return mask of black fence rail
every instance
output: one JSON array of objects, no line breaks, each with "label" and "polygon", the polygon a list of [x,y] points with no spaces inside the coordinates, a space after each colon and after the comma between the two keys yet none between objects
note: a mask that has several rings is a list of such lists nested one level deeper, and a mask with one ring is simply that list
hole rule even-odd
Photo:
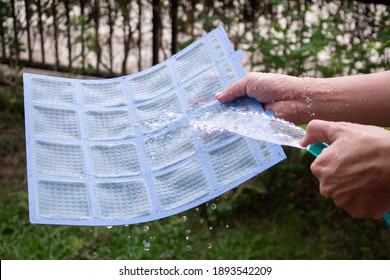
[{"label": "black fence rail", "polygon": [[[381,35],[378,44],[375,40],[377,32],[389,33],[388,17],[388,6],[358,3],[350,1],[298,0],[294,1],[260,0],[243,1],[239,0],[220,1],[200,0],[181,1],[177,0],[168,1],[152,0],[147,1],[135,0],[8,0],[0,2],[0,62],[16,66],[25,66],[105,77],[116,76],[138,71],[157,63],[175,53],[201,35],[219,25],[223,24],[235,46],[244,48],[249,54],[248,62],[253,69],[281,71],[295,73],[292,67],[297,64],[302,64],[309,58],[316,63],[322,50],[320,46],[316,52],[309,50],[309,55],[303,51],[319,38],[315,27],[328,29],[329,22],[324,22],[322,18],[324,14],[338,19],[335,27],[343,39],[333,41],[335,48],[350,50],[359,45],[374,40],[381,58],[379,62],[382,66],[389,62],[385,48],[386,42]],[[309,15],[320,18],[316,24],[309,23]],[[362,2],[379,2],[386,3],[386,1],[358,1]],[[259,62],[265,60],[264,64],[269,66],[261,66]],[[346,38],[351,47],[342,41]],[[297,49],[303,52],[295,55]],[[371,54],[366,52],[367,57]]]},{"label": "black fence rail", "polygon": [[[22,0],[0,1],[0,15],[1,63],[21,65],[53,70],[91,74],[98,76],[114,76],[128,72],[128,67],[142,69],[142,64],[149,64],[145,60],[150,58],[153,64],[158,63],[161,41],[162,18],[161,14],[169,9],[173,16],[169,26],[173,26],[171,35],[172,41],[172,51],[176,52],[177,32],[177,1],[171,1],[170,7],[165,7],[158,1],[133,1],[87,0],[74,1],[68,0]],[[136,62],[128,63],[131,52],[138,58]],[[143,48],[149,47],[148,42],[151,38],[152,42],[151,50],[143,52]],[[153,28],[153,35],[149,34]]]}]

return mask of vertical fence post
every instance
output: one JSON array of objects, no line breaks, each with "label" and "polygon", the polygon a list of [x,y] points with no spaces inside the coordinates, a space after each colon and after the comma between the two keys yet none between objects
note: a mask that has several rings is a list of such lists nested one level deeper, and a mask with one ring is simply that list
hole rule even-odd
[{"label": "vertical fence post", "polygon": [[26,24],[27,37],[28,53],[28,58],[30,65],[32,62],[32,49],[31,40],[30,23],[30,10],[29,8],[30,4],[30,0],[26,0],[24,1],[25,5],[26,20]]},{"label": "vertical fence post", "polygon": [[101,52],[99,39],[100,17],[100,0],[95,0],[95,12],[94,16],[95,26],[95,39],[96,57],[96,70],[98,73],[100,69],[101,57]]},{"label": "vertical fence post", "polygon": [[138,2],[138,39],[137,43],[138,51],[138,70],[141,71],[142,69],[142,53],[141,49],[142,41],[142,27],[141,29],[142,23],[142,1],[140,0]]},{"label": "vertical fence post", "polygon": [[130,45],[132,41],[132,35],[133,33],[131,29],[130,19],[131,11],[131,3],[127,1],[118,1],[118,2],[123,20],[122,28],[123,36],[124,58],[122,62],[122,75],[126,75],[127,71],[127,66],[128,56],[130,49]]},{"label": "vertical fence post", "polygon": [[85,20],[85,0],[80,0],[80,13],[81,19],[80,17],[81,32],[80,36],[81,40],[81,54],[82,70],[84,73],[85,69],[85,43],[84,39],[85,27],[86,18]]},{"label": "vertical fence post", "polygon": [[2,56],[1,61],[4,62],[5,62],[6,58],[6,50],[5,33],[5,28],[4,24],[6,17],[6,7],[4,6],[2,6],[0,10],[0,32],[2,51]]},{"label": "vertical fence post", "polygon": [[45,55],[44,40],[43,29],[42,14],[42,10],[41,1],[39,0],[37,2],[38,19],[39,31],[40,37],[41,53],[42,63],[45,64]]},{"label": "vertical fence post", "polygon": [[152,31],[153,35],[152,44],[152,64],[155,65],[159,63],[159,44],[160,40],[159,36],[160,22],[161,21],[160,16],[160,1],[158,0],[153,0],[153,8]]},{"label": "vertical fence post", "polygon": [[14,41],[12,45],[11,49],[13,48],[16,53],[15,54],[15,61],[18,66],[19,62],[19,54],[20,50],[19,48],[18,33],[18,27],[16,13],[15,1],[13,0],[11,1],[12,7],[12,16],[13,20],[14,36]]},{"label": "vertical fence post", "polygon": [[54,35],[54,39],[55,57],[55,70],[58,70],[59,66],[59,61],[58,42],[58,21],[56,9],[57,9],[57,2],[58,1],[54,0],[52,2],[52,13],[53,17]]},{"label": "vertical fence post", "polygon": [[71,36],[70,32],[71,26],[70,17],[70,13],[69,0],[65,0],[66,19],[67,31],[67,36],[68,54],[68,64],[71,71],[72,68],[72,51]]},{"label": "vertical fence post", "polygon": [[177,51],[177,43],[178,23],[178,13],[177,15],[178,9],[178,0],[172,0],[171,3],[171,20],[172,18],[171,27],[171,34],[172,39],[171,44],[171,51],[172,55],[176,53]]},{"label": "vertical fence post", "polygon": [[108,15],[109,31],[109,37],[108,41],[109,51],[109,72],[111,76],[113,73],[113,33],[114,31],[113,26],[114,24],[112,15],[113,9],[111,2],[111,0],[107,0]]}]

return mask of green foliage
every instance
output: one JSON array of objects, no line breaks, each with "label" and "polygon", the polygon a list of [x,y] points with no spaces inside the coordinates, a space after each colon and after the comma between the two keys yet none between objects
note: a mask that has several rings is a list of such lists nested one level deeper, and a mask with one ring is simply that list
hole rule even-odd
[{"label": "green foliage", "polygon": [[[388,53],[389,37],[388,12],[386,6],[379,7],[365,6],[361,4],[336,2],[336,8],[316,6],[312,7],[302,5],[300,1],[288,1],[290,13],[286,13],[287,8],[278,13],[274,13],[265,25],[253,25],[250,31],[240,36],[240,40],[245,44],[247,52],[254,53],[250,57],[249,65],[252,71],[279,72],[292,75],[310,75],[320,77],[328,77],[360,73],[367,73],[388,68],[390,58]],[[271,1],[274,5],[282,7],[286,5],[286,1]],[[375,16],[375,25],[371,25],[373,20]],[[321,12],[325,12],[326,16],[322,16]]]}]

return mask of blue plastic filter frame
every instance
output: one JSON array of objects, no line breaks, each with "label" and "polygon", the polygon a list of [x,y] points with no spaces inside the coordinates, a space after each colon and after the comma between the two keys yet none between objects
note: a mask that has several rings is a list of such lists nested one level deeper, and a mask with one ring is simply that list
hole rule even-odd
[{"label": "blue plastic filter frame", "polygon": [[[225,132],[205,134],[192,128],[190,122],[210,110],[222,105],[214,99],[214,94],[243,77],[245,72],[239,60],[243,58],[243,51],[235,51],[222,27],[218,27],[178,53],[157,65],[138,73],[113,79],[97,80],[70,79],[30,74],[23,74],[24,83],[27,162],[30,219],[32,223],[49,224],[102,226],[125,225],[150,221],[180,213],[212,199],[230,190],[286,158],[281,146],[245,138],[238,135]],[[243,106],[262,111],[259,103],[249,98],[243,98],[228,106]]]}]

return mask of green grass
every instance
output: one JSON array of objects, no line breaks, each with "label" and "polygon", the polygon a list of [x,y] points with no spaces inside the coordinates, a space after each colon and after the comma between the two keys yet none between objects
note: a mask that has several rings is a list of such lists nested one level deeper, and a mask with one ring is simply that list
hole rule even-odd
[{"label": "green grass", "polygon": [[25,158],[24,124],[22,109],[18,105],[15,110],[4,110],[0,112],[0,259],[7,259],[390,259],[390,232],[383,220],[355,220],[334,206],[332,201],[322,198],[318,193],[317,182],[308,169],[313,156],[298,150],[284,149],[288,155],[287,160],[215,200],[181,214],[145,224],[113,227],[109,229],[105,227],[89,227],[33,225],[29,221]]}]

